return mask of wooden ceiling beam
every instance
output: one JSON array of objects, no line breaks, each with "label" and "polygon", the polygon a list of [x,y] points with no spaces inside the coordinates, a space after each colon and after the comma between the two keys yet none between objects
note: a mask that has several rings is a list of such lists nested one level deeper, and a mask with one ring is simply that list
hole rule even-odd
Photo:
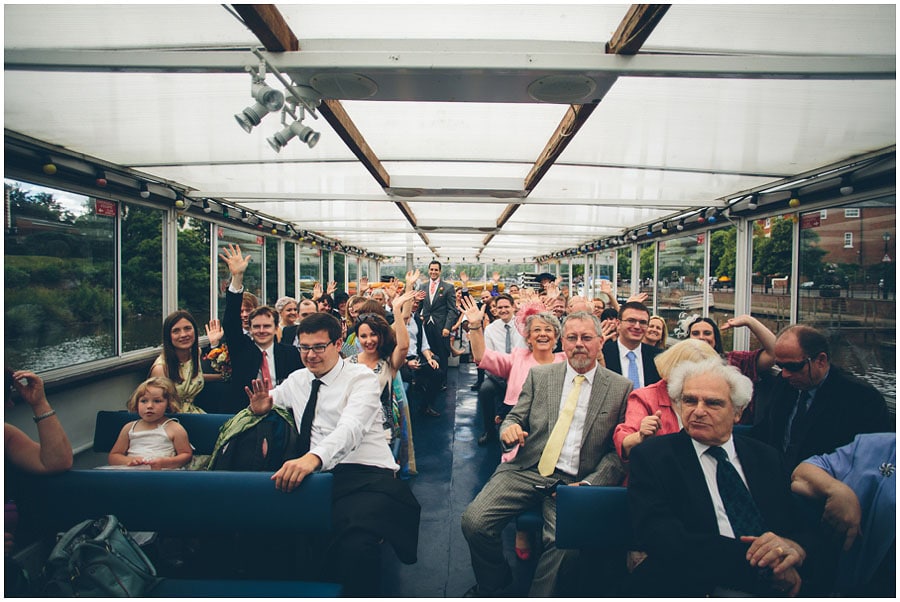
[{"label": "wooden ceiling beam", "polygon": [[243,20],[245,24],[258,39],[268,51],[276,52],[295,51],[299,50],[299,42],[280,12],[274,5],[262,4],[232,4],[233,8]]},{"label": "wooden ceiling beam", "polygon": [[[525,179],[524,188],[527,194],[533,190],[569,144],[596,108],[598,102],[581,105],[571,105]],[[606,53],[611,54],[636,54],[665,14],[670,5],[632,5],[611,39],[606,43]],[[511,204],[506,207],[497,221],[498,228],[502,228],[521,205]],[[482,242],[482,250],[490,242],[494,235],[487,235]]]},{"label": "wooden ceiling beam", "polygon": [[606,54],[613,54],[632,55],[637,53],[663,17],[671,5],[666,4],[660,5],[644,5],[636,4],[631,6],[628,12],[616,31],[606,45]]},{"label": "wooden ceiling beam", "polygon": [[388,188],[390,184],[390,176],[346,112],[339,100],[331,99],[326,99],[319,105],[319,111],[358,159],[362,162],[364,166],[383,188]]}]

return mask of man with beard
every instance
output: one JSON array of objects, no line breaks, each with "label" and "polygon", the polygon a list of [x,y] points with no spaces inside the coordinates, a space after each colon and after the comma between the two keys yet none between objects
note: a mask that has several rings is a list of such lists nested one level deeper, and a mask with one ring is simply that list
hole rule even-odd
[{"label": "man with beard", "polygon": [[633,387],[629,380],[598,365],[597,360],[603,340],[599,320],[590,313],[578,312],[567,317],[563,327],[562,341],[568,362],[536,366],[529,372],[517,404],[501,424],[500,437],[505,449],[521,446],[514,459],[499,466],[488,482],[462,515],[462,528],[469,545],[477,584],[466,593],[466,597],[500,595],[512,584],[512,573],[503,555],[501,533],[506,524],[523,511],[541,503],[543,518],[543,552],[536,568],[530,592],[531,596],[552,596],[577,557],[577,550],[558,550],[555,545],[556,500],[553,494],[556,485],[619,485],[624,477],[624,469],[612,443],[612,435],[616,425],[623,421],[627,397]]}]

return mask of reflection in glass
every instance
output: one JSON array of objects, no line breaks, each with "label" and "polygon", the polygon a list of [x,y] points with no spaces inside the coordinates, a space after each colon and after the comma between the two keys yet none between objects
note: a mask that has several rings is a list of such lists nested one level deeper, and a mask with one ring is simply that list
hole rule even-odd
[{"label": "reflection in glass", "polygon": [[284,246],[284,261],[285,265],[284,269],[285,279],[285,294],[290,297],[296,298],[297,292],[297,284],[295,274],[296,259],[295,254],[296,245],[294,243],[287,241]]},{"label": "reflection in glass", "polygon": [[7,199],[7,225],[5,238],[4,283],[5,362],[10,368],[44,371],[73,365],[116,355],[115,338],[116,321],[114,296],[116,204],[58,190],[5,179],[4,186]]},{"label": "reflection in glass", "polygon": [[299,278],[297,294],[302,295],[307,298],[311,298],[314,288],[315,282],[320,280],[320,259],[318,250],[301,247],[299,253]]},{"label": "reflection in glass", "polygon": [[655,301],[655,296],[654,277],[656,265],[656,244],[652,242],[639,245],[640,269],[640,283],[639,292],[648,294],[645,303],[652,313]]},{"label": "reflection in glass", "polygon": [[751,302],[751,315],[756,318],[771,331],[776,333],[789,324],[791,311],[789,279],[791,271],[793,236],[793,220],[790,214],[756,220],[753,224],[753,243]]},{"label": "reflection in glass", "polygon": [[[163,300],[162,283],[163,279],[162,228],[164,214],[162,210],[134,204],[126,204],[122,224],[122,323],[123,331],[122,350],[128,351],[161,345],[161,326],[163,319]],[[179,267],[191,271],[191,265],[179,260]],[[205,259],[208,264],[208,250]]]},{"label": "reflection in glass", "polygon": [[274,237],[265,237],[266,279],[265,278],[266,296],[266,303],[273,306],[279,296],[278,293],[278,239]]},{"label": "reflection in glass", "polygon": [[658,307],[657,314],[665,319],[670,340],[682,340],[688,337],[687,328],[690,322],[703,315],[703,280],[704,235],[700,233],[659,242],[658,297]]},{"label": "reflection in glass", "polygon": [[[227,228],[217,225],[218,250],[217,257],[228,244],[240,245],[242,255],[251,255],[250,262],[244,275],[243,286],[245,292],[249,292],[259,297],[262,304],[262,269],[264,246],[264,237],[257,235]],[[229,286],[230,274],[224,262],[220,260],[217,264],[217,275],[219,299],[218,304],[220,320],[224,313],[225,301],[225,292]]]},{"label": "reflection in glass", "polygon": [[[891,198],[831,208],[826,212],[817,211],[800,214],[800,263],[798,321],[828,332],[834,362],[874,384],[893,404],[896,396],[896,300],[895,295],[896,217],[895,198]],[[845,242],[852,238],[852,243],[849,247]]]}]

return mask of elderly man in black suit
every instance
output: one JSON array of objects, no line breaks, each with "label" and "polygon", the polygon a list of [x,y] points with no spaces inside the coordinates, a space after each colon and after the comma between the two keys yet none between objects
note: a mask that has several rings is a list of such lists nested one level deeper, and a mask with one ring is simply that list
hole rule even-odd
[{"label": "elderly man in black suit", "polygon": [[678,433],[650,439],[631,450],[628,495],[637,543],[648,555],[632,574],[627,585],[627,593],[640,596],[699,596],[740,592],[761,595],[797,595],[802,582],[797,569],[807,556],[799,543],[786,537],[797,525],[787,474],[777,450],[750,438],[731,435],[752,395],[751,381],[716,358],[700,362],[682,363],[668,378],[668,390],[685,427]]},{"label": "elderly man in black suit", "polygon": [[420,316],[424,326],[426,335],[432,348],[438,355],[440,388],[446,388],[448,361],[450,354],[450,331],[458,316],[456,305],[456,296],[454,284],[448,281],[441,280],[441,263],[435,260],[430,263],[428,268],[429,278],[428,282],[419,286],[418,290],[425,291],[426,295],[421,303]]},{"label": "elderly man in black suit", "polygon": [[794,325],[783,330],[778,336],[775,346],[775,365],[781,369],[782,380],[777,383],[762,410],[763,416],[753,428],[751,435],[784,451],[787,467],[791,470],[807,457],[828,453],[851,442],[855,436],[862,433],[895,431],[883,396],[874,387],[831,363],[831,356],[827,339],[820,331],[805,325]]},{"label": "elderly man in black suit", "polygon": [[232,367],[231,394],[221,410],[226,413],[235,413],[247,407],[245,387],[250,387],[252,380],[259,379],[266,383],[270,389],[281,383],[289,374],[303,367],[299,352],[295,347],[274,342],[278,316],[274,308],[266,306],[256,308],[249,314],[250,338],[243,335],[240,316],[243,287],[243,277],[250,260],[250,255],[243,256],[239,245],[229,245],[219,255],[228,267],[232,277],[226,293],[225,311],[222,323],[226,338]]},{"label": "elderly man in black suit", "polygon": [[602,348],[606,367],[628,378],[633,382],[635,389],[656,383],[660,378],[653,359],[661,350],[655,347],[642,343],[649,323],[650,313],[646,306],[637,301],[630,301],[623,304],[620,309],[616,340],[607,341]]},{"label": "elderly man in black suit", "polygon": [[576,550],[560,550],[555,547],[556,512],[555,485],[618,485],[624,477],[624,469],[612,443],[612,435],[616,425],[623,421],[627,396],[633,388],[628,380],[598,365],[597,359],[602,339],[600,321],[587,312],[577,312],[566,317],[561,337],[568,362],[534,366],[529,372],[516,405],[501,424],[500,437],[505,448],[520,447],[515,458],[500,465],[487,483],[463,514],[462,529],[468,543],[477,584],[466,593],[467,597],[498,595],[512,584],[512,573],[503,555],[501,533],[505,525],[523,511],[541,503],[544,522],[542,537],[544,548],[536,568],[530,591],[531,596],[552,596],[568,577],[578,554]]}]

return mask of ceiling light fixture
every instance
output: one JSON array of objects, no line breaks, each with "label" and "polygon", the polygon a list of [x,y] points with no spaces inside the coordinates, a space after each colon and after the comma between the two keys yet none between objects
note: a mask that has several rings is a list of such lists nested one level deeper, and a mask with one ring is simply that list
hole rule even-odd
[{"label": "ceiling light fixture", "polygon": [[245,210],[241,210],[241,221],[245,223],[249,223],[250,221],[250,214]]},{"label": "ceiling light fixture", "polygon": [[145,199],[150,198],[150,193],[148,185],[146,182],[141,182],[139,189],[139,196]]},{"label": "ceiling light fixture", "polygon": [[753,193],[750,197],[747,207],[751,210],[756,210],[759,205],[759,193]]},{"label": "ceiling light fixture", "polygon": [[680,232],[681,231],[685,230],[685,226],[684,219],[680,219],[682,220],[679,220],[676,226],[676,230]]},{"label": "ceiling light fixture", "polygon": [[796,208],[800,206],[800,200],[797,195],[795,191],[791,191],[789,199],[788,204],[790,208]]},{"label": "ceiling light fixture", "polygon": [[95,182],[97,186],[102,187],[106,187],[108,183],[107,177],[106,176],[106,172],[103,170],[99,170],[96,177]]},{"label": "ceiling light fixture", "polygon": [[256,102],[239,113],[234,115],[237,122],[247,133],[251,132],[254,126],[258,125],[267,114],[281,109],[284,105],[285,98],[283,93],[268,86],[265,82],[265,64],[261,63],[258,69],[255,73],[252,68],[247,67],[251,74],[252,81],[251,86],[251,95]]},{"label": "ceiling light fixture", "polygon": [[839,190],[840,194],[846,196],[851,194],[854,192],[854,188],[851,182],[850,175],[843,177],[841,181],[841,185]]},{"label": "ceiling light fixture", "polygon": [[57,173],[57,167],[53,161],[51,157],[47,156],[44,160],[42,167],[43,172],[48,175],[53,175]]},{"label": "ceiling light fixture", "polygon": [[212,212],[212,206],[209,200],[208,199],[204,199],[202,203],[202,209],[204,213],[208,214]]}]

